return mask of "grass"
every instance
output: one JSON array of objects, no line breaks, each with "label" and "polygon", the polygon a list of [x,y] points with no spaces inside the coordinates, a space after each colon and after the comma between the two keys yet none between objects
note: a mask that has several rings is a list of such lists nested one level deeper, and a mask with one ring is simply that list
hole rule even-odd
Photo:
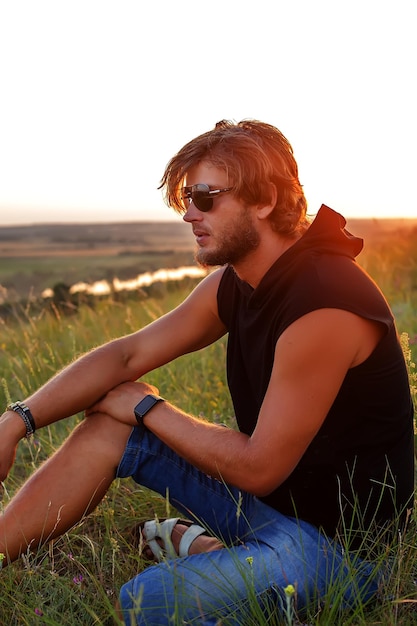
[{"label": "grass", "polygon": [[[74,625],[109,625],[115,623],[114,603],[121,585],[144,567],[130,536],[130,530],[137,522],[156,516],[165,517],[174,513],[165,500],[142,488],[130,480],[116,480],[97,510],[68,533],[4,570],[0,577],[1,616],[3,624],[14,626],[44,624],[53,626]],[[31,313],[30,308],[17,312],[14,318],[0,322],[0,370],[2,378],[0,403],[25,396],[76,356],[110,339],[133,331],[159,316],[184,298],[185,289],[167,290],[163,298],[120,302],[109,300],[98,301],[94,308],[81,306],[77,313],[68,316],[57,310]],[[417,599],[417,546],[412,529],[396,545],[389,548],[383,557],[393,560],[392,574],[381,594],[383,600],[370,607],[360,605],[350,612],[342,610],[339,587],[332,590],[330,598],[317,615],[313,612],[302,619],[308,626],[383,624],[408,626],[416,623]],[[225,342],[221,341],[196,355],[188,355],[152,374],[150,378],[160,389],[161,394],[191,413],[233,425],[233,411],[225,379]],[[19,446],[16,461],[3,487],[3,504],[7,503],[28,475],[59,446],[82,416],[78,415],[39,431],[34,442],[22,441]],[[396,313],[414,391],[417,386],[414,364],[417,346],[416,292],[403,285],[395,288],[386,280],[391,303]],[[265,618],[248,581],[249,615],[247,625],[299,624],[296,608],[296,598],[288,588],[283,597],[285,612],[280,622],[273,608]]]},{"label": "grass", "polygon": [[[165,517],[172,513],[165,501],[130,481],[118,481],[113,484],[98,510],[76,528],[52,544],[3,571],[0,578],[1,615],[3,623],[19,626],[23,624],[52,624],[57,625],[112,624],[114,617],[113,605],[121,585],[136,574],[143,565],[129,540],[129,530],[140,520],[154,517],[155,513]],[[67,317],[57,311],[53,314],[44,312],[33,318],[29,310],[18,313],[12,322],[3,323],[0,345],[0,369],[2,376],[0,402],[3,407],[11,398],[22,397],[41,385],[53,374],[76,356],[113,337],[132,332],[169,310],[184,297],[184,292],[167,292],[164,299],[133,301],[128,305],[110,301],[99,301],[95,308],[81,307],[76,315]],[[226,390],[224,369],[225,343],[220,342],[200,355],[190,355],[179,359],[175,366],[160,368],[151,378],[160,388],[162,394],[188,411],[213,419],[232,420],[232,406]],[[3,487],[3,506],[12,497],[22,483],[65,439],[82,416],[78,415],[38,431],[35,442],[22,441],[19,446],[16,461]]]}]

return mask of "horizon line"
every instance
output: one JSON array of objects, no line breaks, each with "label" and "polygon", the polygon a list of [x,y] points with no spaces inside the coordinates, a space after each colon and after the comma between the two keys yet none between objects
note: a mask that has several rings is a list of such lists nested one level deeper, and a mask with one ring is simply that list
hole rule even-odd
[{"label": "horizon line", "polygon": [[[23,227],[46,226],[71,226],[102,225],[108,225],[112,224],[116,225],[139,224],[158,224],[162,223],[167,224],[182,224],[187,227],[188,225],[180,219],[171,219],[137,219],[115,220],[74,220],[52,221],[48,220],[20,222],[12,222],[4,224],[0,224],[0,228],[14,228]],[[417,221],[417,214],[415,217],[409,216],[370,216],[344,215],[346,220],[373,221]],[[317,214],[310,214],[311,218]]]}]

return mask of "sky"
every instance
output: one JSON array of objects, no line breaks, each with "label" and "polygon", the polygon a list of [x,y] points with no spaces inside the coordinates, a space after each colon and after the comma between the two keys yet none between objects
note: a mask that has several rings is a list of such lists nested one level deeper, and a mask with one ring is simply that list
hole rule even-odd
[{"label": "sky", "polygon": [[154,221],[179,219],[164,203],[158,185],[167,161],[190,139],[212,128],[219,119],[259,119],[277,126],[291,141],[311,214],[315,214],[322,202],[349,217],[417,217],[416,193],[417,98],[416,79],[417,41],[413,0],[112,0],[0,0],[0,226],[48,222]]}]

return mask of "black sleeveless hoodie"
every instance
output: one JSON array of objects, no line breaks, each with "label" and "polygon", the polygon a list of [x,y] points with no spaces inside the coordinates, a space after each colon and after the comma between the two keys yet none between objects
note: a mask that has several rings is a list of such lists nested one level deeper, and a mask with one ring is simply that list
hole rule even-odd
[{"label": "black sleeveless hoodie", "polygon": [[[411,506],[414,486],[413,411],[406,368],[391,311],[384,297],[372,279],[357,265],[355,258],[362,248],[363,242],[346,231],[344,217],[323,205],[305,235],[273,264],[255,290],[239,279],[231,267],[226,268],[218,290],[219,314],[228,331],[227,376],[239,429],[249,435],[253,432],[269,381],[273,364],[275,345],[282,332],[299,317],[319,308],[339,308],[378,322],[384,326],[385,334],[372,355],[362,364],[349,370],[337,396],[321,428],[289,478],[263,500],[282,513],[300,518],[324,529],[327,534],[334,536],[341,525],[349,532],[384,525]],[[300,395],[304,391],[300,379]]]}]

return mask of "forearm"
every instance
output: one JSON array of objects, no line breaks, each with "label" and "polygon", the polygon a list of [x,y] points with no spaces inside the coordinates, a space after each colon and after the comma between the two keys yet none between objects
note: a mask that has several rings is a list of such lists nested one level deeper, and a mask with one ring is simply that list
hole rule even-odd
[{"label": "forearm", "polygon": [[252,455],[250,436],[230,428],[207,422],[184,413],[179,409],[166,402],[157,405],[144,417],[144,425],[181,456],[207,474],[243,490],[256,494],[258,487],[253,479],[257,474],[253,468],[253,464],[257,462]]},{"label": "forearm", "polygon": [[123,352],[120,342],[116,341],[107,344],[84,355],[69,365],[51,379],[39,389],[26,398],[21,398],[30,409],[34,418],[37,429],[79,412],[89,407],[113,387],[129,379],[132,374],[128,366],[128,361]]}]

